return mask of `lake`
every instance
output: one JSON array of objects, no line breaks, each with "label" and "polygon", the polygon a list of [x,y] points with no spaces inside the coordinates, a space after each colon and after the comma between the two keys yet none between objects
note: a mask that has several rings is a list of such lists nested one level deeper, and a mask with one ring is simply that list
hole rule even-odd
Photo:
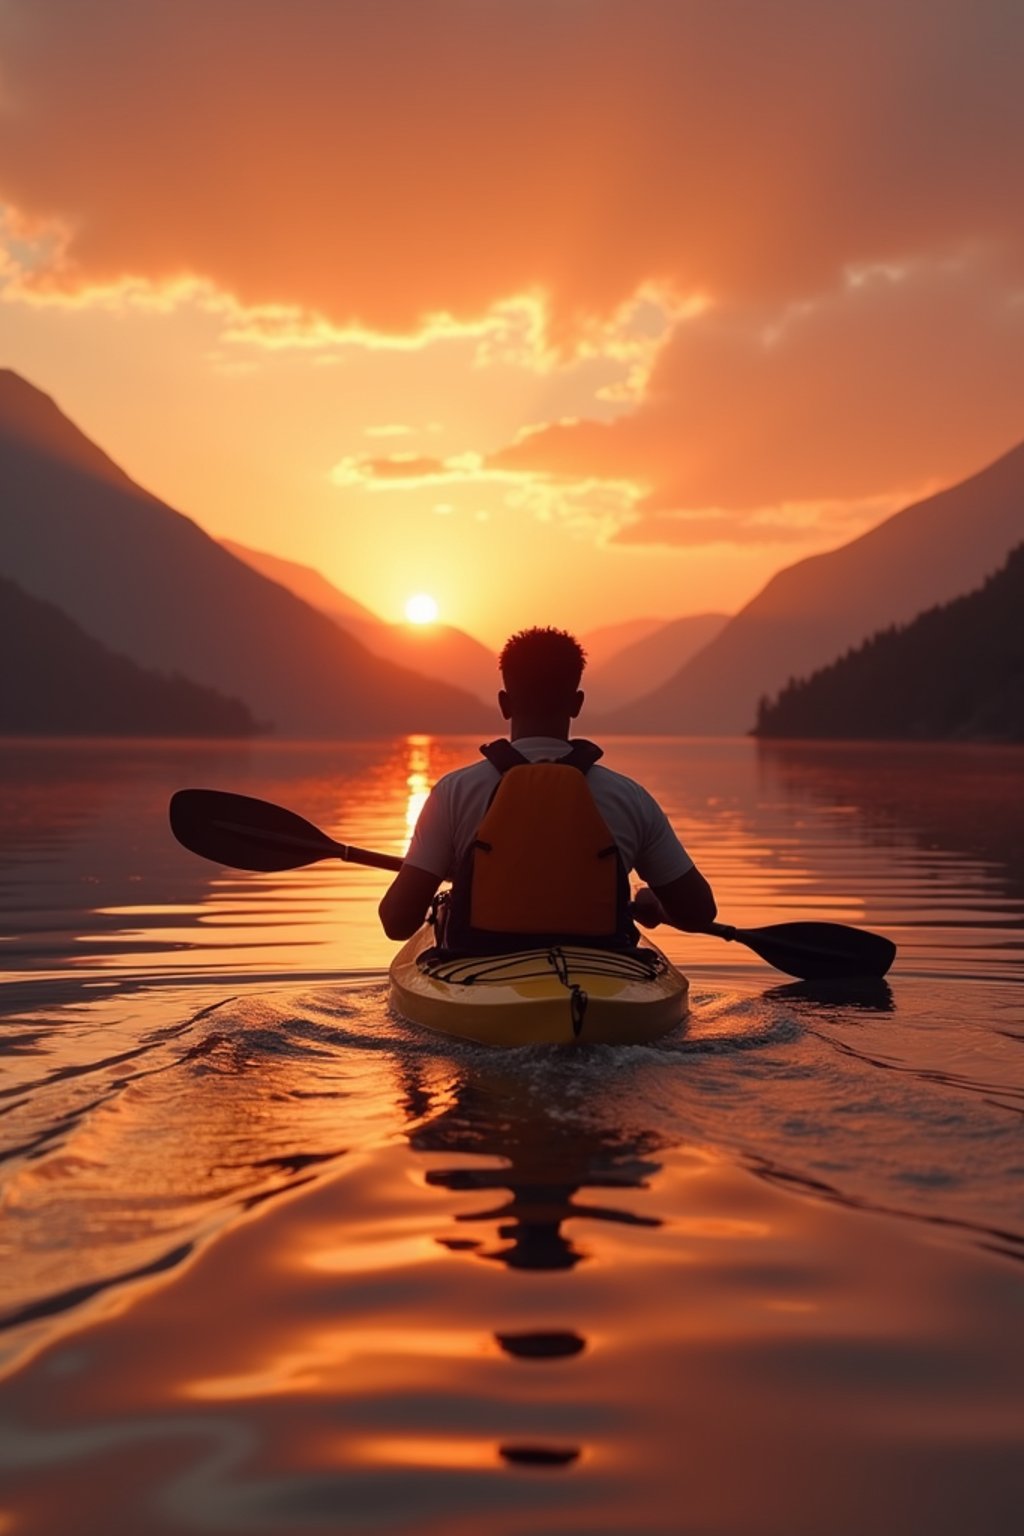
[{"label": "lake", "polygon": [[399,854],[431,781],[475,754],[476,741],[419,737],[371,743],[6,742],[0,754],[0,1533],[21,1536],[337,1532],[805,1535],[1008,1532],[1019,1525],[1024,1473],[1024,757],[1022,749],[625,739],[607,743],[606,762],[648,784],[716,889],[722,920],[751,926],[798,917],[831,919],[887,932],[901,949],[886,983],[801,985],[734,944],[659,929],[657,939],[691,979],[691,1014],[682,1029],[649,1047],[499,1052],[434,1039],[388,1015],[386,968],[393,950],[375,920],[385,875],[332,863],[277,876],[234,873],[187,855],[166,829],[169,793],[191,783],[255,794],[293,808],[339,839]]}]

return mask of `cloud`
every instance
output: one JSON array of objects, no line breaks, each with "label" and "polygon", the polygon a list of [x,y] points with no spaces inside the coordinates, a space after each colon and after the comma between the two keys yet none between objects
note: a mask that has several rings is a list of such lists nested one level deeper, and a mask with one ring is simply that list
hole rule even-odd
[{"label": "cloud", "polygon": [[[747,514],[769,506],[860,501],[883,493],[914,492],[926,481],[947,481],[972,471],[1024,436],[1024,308],[1003,270],[984,252],[954,260],[852,269],[831,290],[792,306],[715,308],[679,327],[659,357],[642,404],[616,421],[559,423],[527,432],[488,460],[494,467],[576,478],[583,475],[631,478],[642,487],[639,522],[620,536],[628,541],[668,534],[671,543],[695,541],[699,530],[729,538],[729,512],[736,542],[748,542],[764,525]],[[702,513],[715,507],[716,521],[672,522],[672,514]]]},{"label": "cloud", "polygon": [[790,504],[739,513],[717,509],[706,512],[642,511],[626,516],[609,538],[616,545],[691,548],[721,545],[748,547],[819,543],[823,532],[830,532],[837,541],[845,541],[892,512],[908,497],[871,497],[855,502]]},{"label": "cloud", "polygon": [[334,467],[331,477],[336,485],[355,484],[371,485],[375,482],[384,482],[391,486],[404,484],[411,487],[462,479],[473,474],[476,465],[454,459],[450,460],[410,453],[399,453],[385,456],[350,456]]},{"label": "cloud", "polygon": [[1009,191],[1019,185],[1024,99],[1019,87],[1024,12],[999,0],[801,0],[710,6],[678,0],[589,0],[585,7],[530,0],[502,7],[459,0],[376,0],[373,6],[331,6],[320,0],[177,1],[173,6],[140,6],[133,0],[8,0],[0,16],[4,82],[0,193],[29,219],[61,221],[67,244],[51,279],[70,289],[134,278],[204,277],[247,307],[286,305],[339,327],[408,335],[430,314],[471,321],[511,294],[545,294],[553,345],[570,343],[652,281],[729,303],[778,303],[823,289],[845,264],[952,249],[979,235],[1006,251],[1020,274],[1024,203]]},{"label": "cloud", "polygon": [[732,518],[720,512],[706,515],[653,512],[627,523],[613,537],[613,543],[642,545],[651,544],[678,547],[692,547],[740,543],[765,544],[803,542],[808,535],[805,528],[776,519],[753,520]]},{"label": "cloud", "polygon": [[346,459],[333,472],[338,483],[396,487],[491,479],[544,516],[589,517],[619,543],[780,540],[785,528],[824,529],[836,500],[861,509],[873,499],[968,472],[1020,437],[1024,420],[1024,90],[1024,7],[1001,0],[723,0],[589,0],[585,3],[377,0],[371,5],[333,5],[324,0],[181,0],[155,7],[126,0],[5,0],[0,9],[0,198],[9,208],[5,293],[26,303],[155,308],[191,303],[217,314],[223,344],[260,358],[291,352],[316,364],[345,349],[392,353],[399,362],[451,341],[467,347],[466,372],[517,368],[545,382],[574,362],[591,367],[592,399],[573,412],[554,388],[531,395],[533,429],[479,461]]},{"label": "cloud", "polygon": [[[439,457],[408,452],[381,456],[351,455],[338,462],[329,473],[333,484],[342,489],[356,487],[367,492],[414,492],[444,486],[457,498],[461,492],[476,499],[484,492],[493,506],[472,512],[476,519],[491,519],[496,508],[524,516],[539,524],[558,524],[578,536],[603,543],[613,540],[622,529],[625,543],[638,499],[637,488],[628,481],[599,477],[559,477],[488,466],[480,454],[469,452]],[[450,515],[456,508],[448,501],[431,505],[432,512]],[[459,510],[468,511],[473,503],[462,497]]]}]

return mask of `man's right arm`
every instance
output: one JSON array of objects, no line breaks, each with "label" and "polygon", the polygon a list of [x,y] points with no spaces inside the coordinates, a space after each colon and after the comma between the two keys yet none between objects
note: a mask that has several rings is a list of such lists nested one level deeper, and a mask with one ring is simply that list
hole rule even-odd
[{"label": "man's right arm", "polygon": [[636,873],[648,884],[637,893],[632,909],[634,918],[644,927],[654,927],[663,921],[688,932],[705,930],[716,916],[717,906],[710,886],[680,842],[663,809],[646,790],[641,789],[645,821],[645,835],[636,862]]},{"label": "man's right arm", "polygon": [[641,889],[633,902],[633,915],[642,927],[653,928],[663,921],[685,931],[697,932],[706,930],[717,914],[717,906],[710,884],[695,866],[681,876],[665,884]]}]

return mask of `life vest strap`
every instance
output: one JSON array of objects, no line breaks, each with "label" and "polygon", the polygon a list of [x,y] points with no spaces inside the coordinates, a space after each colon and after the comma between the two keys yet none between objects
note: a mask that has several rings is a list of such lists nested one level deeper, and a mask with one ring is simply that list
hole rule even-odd
[{"label": "life vest strap", "polygon": [[[499,738],[491,742],[481,745],[480,752],[503,775],[513,767],[527,765],[533,761],[518,750],[508,738]],[[577,767],[584,775],[603,755],[603,749],[593,742],[583,738],[576,738],[572,741],[569,753],[551,761],[555,761],[561,766]]]}]

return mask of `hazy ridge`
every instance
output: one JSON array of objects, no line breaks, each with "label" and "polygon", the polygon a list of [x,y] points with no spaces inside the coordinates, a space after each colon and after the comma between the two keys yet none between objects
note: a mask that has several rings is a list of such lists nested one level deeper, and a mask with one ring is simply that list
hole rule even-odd
[{"label": "hazy ridge", "polygon": [[729,619],[728,614],[702,613],[659,622],[653,628],[646,628],[635,638],[607,658],[588,668],[585,679],[588,705],[598,711],[616,709],[643,696],[664,682],[722,630]]},{"label": "hazy ridge", "polygon": [[179,676],[169,677],[144,669],[93,639],[56,607],[31,596],[9,580],[0,576],[0,648],[5,659],[3,685],[0,691],[0,734],[121,735],[228,737],[254,735],[260,727],[244,704]]},{"label": "hazy ridge", "polygon": [[0,510],[0,570],[34,596],[56,605],[91,637],[148,669],[181,675],[239,699],[261,720],[284,735],[367,736],[417,730],[474,731],[487,722],[481,704],[459,688],[429,681],[372,654],[328,618],[231,555],[190,520],[138,486],[76,428],[43,393],[6,369],[0,372],[0,480],[5,488]]},{"label": "hazy ridge", "polygon": [[282,585],[326,615],[374,654],[426,677],[455,684],[471,692],[482,702],[492,706],[500,684],[496,655],[475,638],[459,628],[441,623],[418,625],[389,623],[334,585],[313,567],[223,539],[222,545],[247,564]]},{"label": "hazy ridge", "polygon": [[[57,607],[91,641],[151,672],[188,680],[219,695],[224,704],[284,735],[371,736],[410,731],[459,732],[488,729],[499,679],[494,654],[455,627],[390,625],[305,565],[237,545],[226,547],[134,482],[41,392],[8,370],[0,370],[0,571],[33,597]],[[784,568],[731,620],[717,614],[611,622],[583,636],[596,656],[584,680],[594,726],[600,731],[669,734],[732,734],[752,728],[759,703],[878,633],[971,590],[995,571],[1024,534],[1024,444],[962,483],[904,509],[847,545]]]},{"label": "hazy ridge", "polygon": [[995,571],[1024,536],[1024,445],[1019,445],[975,476],[896,513],[862,536],[832,551],[803,560],[777,573],[720,633],[660,688],[601,721],[607,730],[668,734],[734,734],[752,729],[760,697],[777,694],[791,678],[827,664],[880,629],[911,620],[926,609],[967,592]]}]

